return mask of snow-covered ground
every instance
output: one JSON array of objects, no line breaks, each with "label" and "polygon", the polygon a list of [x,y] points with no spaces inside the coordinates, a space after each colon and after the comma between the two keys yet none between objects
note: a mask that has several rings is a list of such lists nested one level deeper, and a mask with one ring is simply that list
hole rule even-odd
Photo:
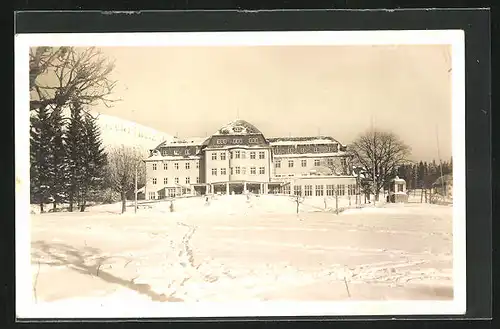
[{"label": "snow-covered ground", "polygon": [[[308,198],[301,207],[301,212],[297,217],[295,205],[290,197],[269,195],[251,198],[249,203],[244,195],[215,197],[207,206],[204,198],[195,197],[175,201],[173,213],[169,211],[170,202],[149,203],[149,207],[141,206],[136,215],[130,206],[126,214],[119,214],[120,204],[90,207],[86,213],[57,212],[31,216],[31,239],[33,290],[38,304],[88,305],[137,301],[141,303],[213,301],[228,302],[245,301],[448,300],[453,299],[452,271],[452,207],[426,204],[391,204],[346,210],[337,215],[331,211],[324,211],[324,198]],[[328,209],[336,203],[329,200]]]}]

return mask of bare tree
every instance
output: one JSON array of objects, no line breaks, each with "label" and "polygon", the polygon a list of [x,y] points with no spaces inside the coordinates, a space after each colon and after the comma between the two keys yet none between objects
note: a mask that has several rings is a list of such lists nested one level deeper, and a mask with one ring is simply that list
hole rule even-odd
[{"label": "bare tree", "polygon": [[135,176],[137,171],[139,185],[145,183],[146,172],[143,160],[143,154],[138,149],[122,146],[113,148],[108,151],[107,179],[110,187],[116,192],[120,193],[122,204],[122,213],[126,212],[126,193],[136,188],[135,187]]},{"label": "bare tree", "polygon": [[305,200],[305,198],[303,196],[299,195],[294,195],[291,197],[292,201],[296,203],[296,212],[297,216],[299,214],[299,210],[300,204],[302,204]]},{"label": "bare tree", "polygon": [[108,106],[117,100],[109,98],[117,82],[110,80],[109,76],[114,68],[114,64],[96,48],[92,47],[81,49],[70,47],[32,47],[30,51],[30,110],[35,110],[41,107],[60,108],[75,100],[84,105],[94,105],[101,102]]},{"label": "bare tree", "polygon": [[357,138],[350,146],[348,150],[354,166],[363,168],[363,174],[372,184],[372,192],[375,196],[375,200],[378,201],[381,188],[390,182],[391,179],[395,177],[398,167],[407,162],[412,149],[402,141],[398,136],[391,132],[380,131],[374,130],[370,130]]},{"label": "bare tree", "polygon": [[348,153],[344,156],[340,156],[332,158],[328,158],[324,159],[320,162],[320,166],[316,170],[319,174],[333,175],[338,175],[336,176],[345,175],[353,175],[353,163],[352,154]]}]

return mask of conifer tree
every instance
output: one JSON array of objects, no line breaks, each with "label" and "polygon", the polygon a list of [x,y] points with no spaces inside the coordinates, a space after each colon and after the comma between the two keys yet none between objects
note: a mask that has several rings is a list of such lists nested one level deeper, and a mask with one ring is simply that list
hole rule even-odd
[{"label": "conifer tree", "polygon": [[84,160],[84,156],[82,153],[84,149],[81,144],[84,139],[84,127],[82,109],[81,105],[77,102],[71,104],[70,109],[71,113],[66,135],[66,173],[67,177],[66,184],[66,190],[68,195],[69,207],[69,212],[73,211],[75,200],[77,202],[80,185],[82,181]]},{"label": "conifer tree", "polygon": [[40,205],[40,212],[44,213],[44,204],[50,202],[51,188],[51,169],[50,165],[52,154],[51,147],[53,139],[49,114],[46,108],[38,108],[30,117],[31,124],[30,135],[30,193],[31,203],[35,203]]},{"label": "conifer tree", "polygon": [[66,165],[66,153],[64,139],[64,133],[63,129],[64,125],[64,120],[62,116],[60,108],[55,108],[50,115],[50,133],[52,138],[52,142],[50,146],[51,157],[49,159],[50,189],[50,193],[53,204],[53,209],[55,210],[58,204],[65,201]]},{"label": "conifer tree", "polygon": [[81,145],[82,152],[81,167],[81,180],[79,183],[79,198],[80,212],[84,211],[88,200],[91,194],[96,192],[103,186],[105,167],[107,163],[107,157],[103,147],[99,129],[96,123],[96,119],[90,113],[85,113],[84,118],[82,122],[83,126],[83,137]]}]

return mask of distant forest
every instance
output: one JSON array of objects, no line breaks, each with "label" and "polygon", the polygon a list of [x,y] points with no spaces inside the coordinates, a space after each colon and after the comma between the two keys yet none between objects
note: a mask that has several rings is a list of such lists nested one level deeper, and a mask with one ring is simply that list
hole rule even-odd
[{"label": "distant forest", "polygon": [[433,183],[442,175],[444,176],[452,174],[453,164],[451,158],[450,161],[444,161],[440,163],[434,160],[431,162],[425,162],[421,161],[417,163],[403,165],[399,167],[398,176],[406,181],[407,187],[408,190],[417,189],[427,189],[431,188]]}]

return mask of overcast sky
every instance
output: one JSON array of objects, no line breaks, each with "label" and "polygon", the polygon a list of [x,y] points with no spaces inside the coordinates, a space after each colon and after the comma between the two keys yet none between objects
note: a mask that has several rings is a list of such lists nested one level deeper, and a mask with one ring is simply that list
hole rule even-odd
[{"label": "overcast sky", "polygon": [[412,147],[414,159],[432,160],[438,153],[436,131],[438,131],[441,157],[448,161],[451,155],[451,90],[450,55],[448,46],[428,45],[406,45],[402,46],[315,46],[207,47],[136,47],[101,48],[104,53],[115,60],[116,67],[111,77],[119,81],[114,96],[123,100],[110,109],[99,106],[96,110],[137,122],[179,137],[210,135],[226,123],[239,117],[252,123],[268,137],[329,135],[346,144],[368,129],[373,121],[376,128],[393,131]]}]

